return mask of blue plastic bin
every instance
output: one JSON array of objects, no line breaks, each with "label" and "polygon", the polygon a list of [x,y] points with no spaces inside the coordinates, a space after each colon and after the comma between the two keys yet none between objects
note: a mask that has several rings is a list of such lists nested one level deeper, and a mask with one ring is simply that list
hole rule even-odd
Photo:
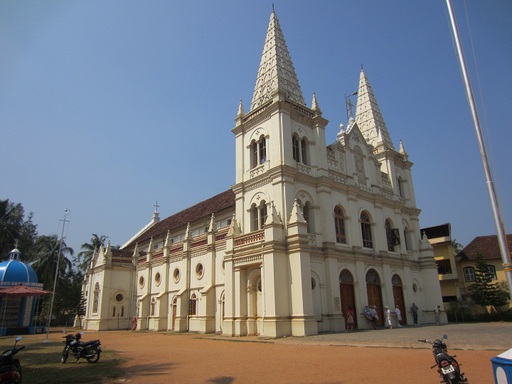
[{"label": "blue plastic bin", "polygon": [[495,384],[512,384],[512,349],[491,359]]}]

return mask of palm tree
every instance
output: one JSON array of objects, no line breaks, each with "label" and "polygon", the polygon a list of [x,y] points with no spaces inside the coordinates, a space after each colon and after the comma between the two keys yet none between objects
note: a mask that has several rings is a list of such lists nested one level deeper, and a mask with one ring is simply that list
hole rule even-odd
[{"label": "palm tree", "polygon": [[91,238],[90,243],[85,243],[81,245],[82,251],[78,253],[76,259],[74,260],[82,271],[86,270],[95,252],[101,247],[105,247],[105,243],[108,237],[104,235],[99,236],[93,233]]},{"label": "palm tree", "polygon": [[[52,290],[55,277],[56,264],[60,246],[60,242],[57,235],[46,236],[44,235],[38,237],[35,244],[35,251],[32,257],[32,266],[36,272],[40,281],[44,284],[44,289]],[[59,274],[63,275],[72,268],[72,263],[68,257],[73,256],[74,252],[72,248],[68,247],[63,240],[61,252],[59,259]]]}]

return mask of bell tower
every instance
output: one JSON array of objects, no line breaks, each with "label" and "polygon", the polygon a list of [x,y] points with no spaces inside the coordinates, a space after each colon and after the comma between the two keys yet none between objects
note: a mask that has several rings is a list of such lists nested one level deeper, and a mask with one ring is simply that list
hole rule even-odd
[{"label": "bell tower", "polygon": [[[232,277],[232,287],[235,298],[232,309],[234,334],[252,333],[259,326],[243,319],[262,318],[264,333],[272,337],[279,337],[288,335],[301,336],[317,333],[317,325],[314,317],[311,287],[311,263],[308,245],[308,224],[304,217],[303,207],[298,197],[307,186],[315,185],[318,177],[327,176],[325,129],[327,122],[322,115],[317,99],[314,94],[310,108],[306,105],[299,83],[276,13],[272,11],[270,18],[251,103],[247,114],[241,101],[232,131],[236,138],[236,184],[232,187],[235,194],[236,208],[235,216],[241,232],[248,240],[239,248],[235,246],[225,269]],[[261,255],[244,265],[242,261],[250,251]],[[259,289],[265,296],[262,304],[257,303]],[[252,250],[247,243],[260,238]],[[301,194],[311,196],[317,193],[313,187],[312,192]],[[256,292],[247,294],[242,289],[247,284],[247,292]]]}]

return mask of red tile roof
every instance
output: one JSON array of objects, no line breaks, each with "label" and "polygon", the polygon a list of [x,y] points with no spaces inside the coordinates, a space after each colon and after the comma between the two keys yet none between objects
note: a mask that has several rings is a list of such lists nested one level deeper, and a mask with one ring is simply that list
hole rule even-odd
[{"label": "red tile roof", "polygon": [[[457,256],[461,256],[461,260],[474,260],[477,258],[478,254],[482,255],[484,259],[490,260],[495,259],[501,259],[501,255],[499,247],[498,240],[496,235],[490,235],[488,236],[481,236],[477,237],[470,242]],[[509,251],[512,250],[512,234],[506,235]]]},{"label": "red tile roof", "polygon": [[204,218],[210,218],[211,214],[219,212],[225,209],[230,208],[235,206],[235,196],[233,191],[230,189],[210,198],[180,212],[166,218],[153,226],[136,238],[127,246],[123,249],[129,249],[137,243],[141,243],[148,240],[152,237],[162,236],[166,236],[167,231],[172,231],[185,226],[190,222],[191,223]]}]

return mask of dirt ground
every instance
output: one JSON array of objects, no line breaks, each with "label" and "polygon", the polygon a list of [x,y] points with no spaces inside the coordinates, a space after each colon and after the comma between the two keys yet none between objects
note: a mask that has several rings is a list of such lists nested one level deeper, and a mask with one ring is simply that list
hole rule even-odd
[{"label": "dirt ground", "polygon": [[[113,350],[128,361],[122,364],[126,374],[121,378],[104,383],[147,383],[158,384],[179,383],[184,384],[212,383],[223,384],[236,383],[344,383],[404,383],[427,384],[440,382],[435,369],[429,369],[434,360],[429,349],[405,347],[386,348],[354,346],[320,345],[301,342],[300,337],[296,342],[273,340],[264,341],[256,338],[224,338],[205,335],[120,331],[88,332],[84,335],[83,340],[100,339],[104,350]],[[497,351],[481,350],[453,350],[471,384],[489,384],[494,382],[490,358],[497,356]]]}]

